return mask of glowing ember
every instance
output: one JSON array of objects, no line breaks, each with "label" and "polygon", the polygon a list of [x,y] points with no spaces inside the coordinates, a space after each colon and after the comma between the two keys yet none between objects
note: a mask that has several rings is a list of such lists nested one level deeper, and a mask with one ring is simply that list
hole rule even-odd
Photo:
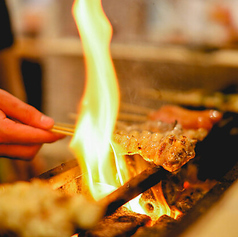
[{"label": "glowing ember", "polygon": [[[117,117],[119,105],[119,93],[116,75],[110,54],[110,42],[112,34],[112,28],[103,11],[100,0],[75,0],[73,7],[73,14],[80,34],[85,56],[86,72],[86,87],[83,98],[80,104],[79,115],[76,127],[76,131],[70,145],[75,154],[84,173],[84,188],[89,186],[90,192],[94,199],[98,200],[118,187],[128,179],[126,165],[122,160],[118,161],[111,150],[112,144],[111,139]],[[120,168],[124,172],[120,173]]]}]

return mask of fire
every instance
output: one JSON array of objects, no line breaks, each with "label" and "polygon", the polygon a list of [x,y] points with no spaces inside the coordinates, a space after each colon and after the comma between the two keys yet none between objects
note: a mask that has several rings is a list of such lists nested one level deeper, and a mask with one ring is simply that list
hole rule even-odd
[{"label": "fire", "polygon": [[[79,106],[79,114],[74,135],[70,144],[70,147],[77,158],[83,174],[82,187],[83,192],[90,195],[93,199],[98,200],[102,198],[119,187],[129,179],[129,172],[124,157],[120,155],[119,149],[117,145],[113,144],[112,137],[118,114],[120,97],[119,92],[116,74],[110,53],[110,43],[112,35],[112,28],[110,23],[105,15],[102,7],[101,0],[75,0],[73,6],[73,15],[75,19],[83,47],[85,57],[86,73],[86,85],[83,97]],[[138,204],[139,197],[130,203],[131,208]],[[147,213],[140,207],[140,213]]]},{"label": "fire", "polygon": [[115,149],[112,142],[112,136],[116,121],[119,107],[119,92],[116,74],[110,54],[110,42],[112,35],[112,28],[103,11],[100,0],[76,0],[73,5],[73,15],[75,19],[81,39],[85,55],[86,73],[86,86],[82,100],[80,104],[78,120],[76,126],[76,131],[70,145],[75,154],[84,173],[85,180],[84,181],[85,187],[89,186],[90,192],[94,199],[98,200],[106,195],[121,185],[128,178],[126,165],[123,160],[117,161],[118,157],[113,155]]},{"label": "fire", "polygon": [[[157,209],[159,209],[154,211],[153,215],[150,215],[152,219],[156,221],[158,216],[167,215],[175,219],[177,219],[182,213],[178,210],[177,209],[171,210],[171,208],[169,207],[163,194],[162,186],[160,181],[160,183],[153,187],[151,189],[155,198],[157,204],[159,204],[160,205],[155,205],[156,210]],[[148,215],[150,214],[148,213],[147,213]]]}]

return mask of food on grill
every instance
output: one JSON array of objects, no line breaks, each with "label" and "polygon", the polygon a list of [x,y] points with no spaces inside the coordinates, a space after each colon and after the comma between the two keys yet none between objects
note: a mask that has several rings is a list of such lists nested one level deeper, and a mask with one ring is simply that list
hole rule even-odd
[{"label": "food on grill", "polygon": [[200,111],[190,110],[174,105],[165,105],[155,112],[151,114],[150,114],[149,118],[152,120],[158,120],[169,123],[172,123],[176,121],[180,124],[181,124],[183,128],[188,129],[196,129],[203,128],[207,130],[210,130],[214,124],[221,120],[223,114],[215,110],[206,110]]},{"label": "food on grill", "polygon": [[199,111],[192,111],[176,106],[169,105],[161,107],[156,113],[150,116],[156,121],[148,121],[145,123],[128,126],[122,123],[119,123],[114,134],[114,140],[122,146],[126,154],[139,154],[147,161],[163,166],[167,170],[172,172],[177,170],[195,156],[195,146],[197,142],[203,140],[211,129],[213,125],[219,121],[222,117],[221,113],[213,110]]},{"label": "food on grill", "polygon": [[179,169],[183,165],[195,156],[195,151],[194,151],[196,140],[183,135],[182,130],[180,125],[177,125],[171,130],[164,132],[153,132],[142,130],[137,129],[137,130],[132,129],[129,127],[125,130],[117,130],[114,135],[114,141],[121,145],[126,154],[134,155],[132,154],[140,154],[145,160],[162,166],[166,169],[172,172]]},{"label": "food on grill", "polygon": [[51,189],[47,183],[39,180],[35,180],[31,182],[18,182],[14,184],[6,184],[0,186],[0,205],[1,209],[0,214],[0,236],[15,236],[28,237],[37,236],[44,237],[55,236],[68,237],[74,234],[77,228],[84,228],[86,229],[95,225],[103,215],[102,208],[95,204],[88,201],[81,195],[76,195],[72,196],[66,195],[59,191]]}]

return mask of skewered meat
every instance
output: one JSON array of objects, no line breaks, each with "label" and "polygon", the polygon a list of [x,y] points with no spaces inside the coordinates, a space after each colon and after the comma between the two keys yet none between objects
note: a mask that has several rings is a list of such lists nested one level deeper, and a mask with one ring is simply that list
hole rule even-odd
[{"label": "skewered meat", "polygon": [[150,115],[151,120],[141,124],[136,124],[129,126],[119,123],[114,135],[114,140],[122,146],[126,154],[140,154],[145,160],[162,166],[169,171],[173,172],[177,170],[195,156],[195,148],[196,142],[204,139],[215,123],[221,120],[223,114],[215,110],[195,111],[189,110],[178,106],[170,105],[162,106],[162,107],[154,113]]},{"label": "skewered meat", "polygon": [[95,204],[88,201],[81,195],[68,196],[57,190],[52,190],[47,183],[39,180],[35,180],[31,182],[17,182],[13,184],[0,185],[0,204],[1,208],[0,217],[0,236],[23,236],[21,237],[38,236],[45,237],[52,236],[63,236],[67,237],[73,235],[76,228],[89,228],[95,225],[104,214],[102,208]]},{"label": "skewered meat", "polygon": [[176,121],[180,124],[181,124],[183,128],[188,129],[196,129],[203,128],[207,130],[210,130],[214,124],[221,120],[223,114],[215,110],[208,110],[198,111],[190,110],[183,108],[179,106],[171,105],[165,105],[155,112],[151,114],[150,114],[149,118],[152,120],[158,120],[169,123],[172,123]]},{"label": "skewered meat", "polygon": [[127,130],[117,130],[114,134],[114,138],[115,142],[120,144],[126,153],[131,155],[136,154],[140,154],[145,160],[162,166],[166,169],[172,172],[179,169],[183,165],[195,156],[194,147],[195,149],[196,140],[187,137],[183,135],[182,130],[180,125],[176,125],[173,129],[166,132],[155,132],[137,130],[131,129],[129,126]]}]

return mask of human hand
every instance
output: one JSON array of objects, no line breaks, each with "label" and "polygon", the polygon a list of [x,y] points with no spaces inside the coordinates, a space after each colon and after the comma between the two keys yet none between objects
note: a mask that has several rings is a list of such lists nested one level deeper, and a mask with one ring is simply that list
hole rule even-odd
[{"label": "human hand", "polygon": [[57,134],[51,132],[50,130],[54,124],[54,120],[49,117],[44,115],[33,107],[23,102],[5,91],[0,89],[0,156],[4,157],[21,159],[24,160],[31,160],[39,150],[44,143],[51,143],[60,139],[64,137],[64,136]]}]

